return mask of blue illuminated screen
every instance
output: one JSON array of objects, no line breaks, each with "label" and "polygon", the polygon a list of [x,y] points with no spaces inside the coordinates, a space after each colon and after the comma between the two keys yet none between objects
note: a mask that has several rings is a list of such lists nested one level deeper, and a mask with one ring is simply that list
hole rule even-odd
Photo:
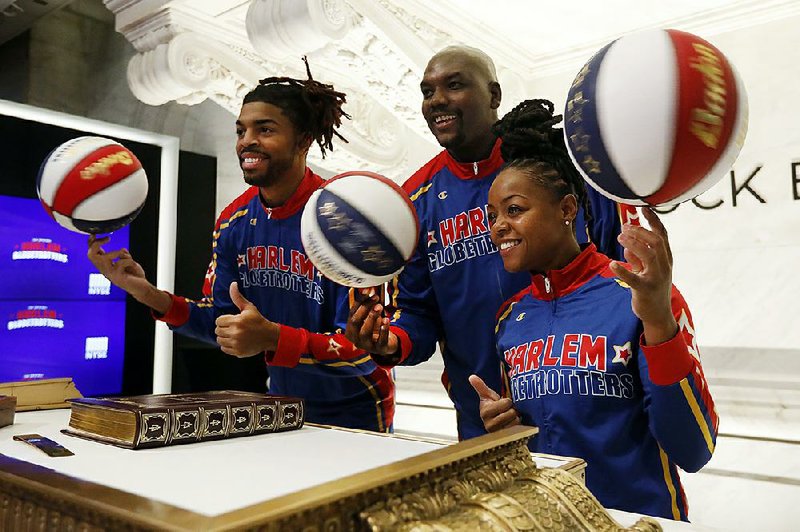
[{"label": "blue illuminated screen", "polygon": [[[0,382],[65,377],[72,377],[79,391],[85,396],[122,393],[125,335],[125,294],[98,273],[86,256],[88,237],[61,227],[44,210],[38,200],[0,195],[0,339]],[[129,247],[129,230],[127,226],[113,234],[114,248]]]}]

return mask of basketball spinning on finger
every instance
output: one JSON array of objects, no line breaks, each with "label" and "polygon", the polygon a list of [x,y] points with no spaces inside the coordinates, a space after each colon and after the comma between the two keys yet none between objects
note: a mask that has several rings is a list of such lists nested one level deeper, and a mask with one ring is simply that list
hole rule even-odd
[{"label": "basketball spinning on finger", "polygon": [[124,146],[107,138],[92,136],[85,136],[72,139],[55,148],[42,163],[37,179],[37,193],[44,208],[55,221],[71,231],[91,234],[108,233],[127,225],[141,212],[147,196],[148,184],[145,172],[136,156]]},{"label": "basketball spinning on finger", "polygon": [[621,37],[602,48],[580,70],[569,91],[566,104],[564,135],[571,158],[587,182],[601,193],[618,202],[633,205],[674,205],[698,196],[718,182],[729,170],[742,148],[748,127],[747,97],[742,80],[726,57],[712,44],[693,34],[670,29],[642,31]]},{"label": "basketball spinning on finger", "polygon": [[417,244],[419,228],[416,212],[407,195],[396,183],[381,175],[366,171],[352,171],[333,177],[311,195],[304,209],[301,220],[301,238],[306,254],[318,270],[329,279],[345,286],[363,288],[377,286],[398,274],[412,255]]}]

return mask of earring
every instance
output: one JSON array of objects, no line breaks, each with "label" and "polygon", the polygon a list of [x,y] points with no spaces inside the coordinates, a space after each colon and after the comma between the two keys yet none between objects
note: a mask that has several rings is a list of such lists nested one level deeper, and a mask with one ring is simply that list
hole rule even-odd
[{"label": "earring", "polygon": [[570,224],[570,220],[565,220],[564,223],[567,226],[571,225]]}]

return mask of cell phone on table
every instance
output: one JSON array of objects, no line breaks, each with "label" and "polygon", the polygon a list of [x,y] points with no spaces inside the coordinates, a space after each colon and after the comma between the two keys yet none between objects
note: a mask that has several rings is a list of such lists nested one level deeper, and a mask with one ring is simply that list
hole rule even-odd
[{"label": "cell phone on table", "polygon": [[54,457],[73,456],[73,453],[58,443],[53,440],[38,434],[22,434],[20,435],[14,435],[13,440],[25,442],[35,447],[44,452],[49,456]]}]

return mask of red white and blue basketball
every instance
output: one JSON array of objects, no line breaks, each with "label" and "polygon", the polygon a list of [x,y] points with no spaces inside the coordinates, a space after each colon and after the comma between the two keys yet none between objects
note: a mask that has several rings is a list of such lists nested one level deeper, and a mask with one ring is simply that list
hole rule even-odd
[{"label": "red white and blue basketball", "polygon": [[740,151],[746,135],[748,122],[747,96],[741,79],[724,55],[715,47],[696,35],[675,30],[647,30],[619,38],[598,51],[578,73],[569,91],[565,111],[565,139],[570,155],[587,182],[603,194],[619,202],[634,205],[672,205],[691,199],[707,190],[728,172]]},{"label": "red white and blue basketball", "polygon": [[412,255],[417,245],[419,226],[416,212],[407,195],[399,186],[387,178],[371,172],[355,171],[341,174],[332,178],[310,196],[301,217],[301,238],[306,254],[320,272],[333,281],[346,286],[362,288],[376,286],[391,279],[400,272]]},{"label": "red white and blue basketball", "polygon": [[94,136],[84,136],[67,141],[53,150],[41,165],[37,179],[37,193],[45,209],[56,222],[72,231],[89,234],[108,233],[127,225],[136,217],[144,206],[148,189],[148,181],[141,163],[131,151],[113,140]]}]

